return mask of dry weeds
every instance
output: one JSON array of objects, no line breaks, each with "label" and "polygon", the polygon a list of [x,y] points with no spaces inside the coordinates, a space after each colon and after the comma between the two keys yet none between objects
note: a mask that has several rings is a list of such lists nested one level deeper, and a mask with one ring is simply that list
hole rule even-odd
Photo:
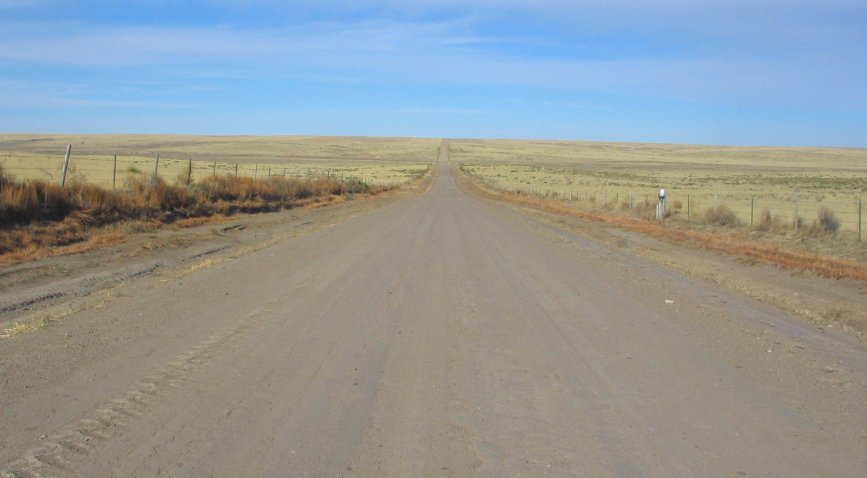
[{"label": "dry weeds", "polygon": [[[376,194],[392,188],[392,186],[371,186],[357,179],[341,180],[334,178],[305,179],[285,178],[258,179],[218,175],[190,185],[170,185],[159,178],[146,179],[130,175],[123,190],[107,190],[91,184],[73,182],[66,187],[39,181],[14,181],[0,169],[0,264],[16,263],[52,254],[57,247],[67,246],[63,252],[82,252],[101,245],[123,241],[136,228],[148,229],[177,221],[183,226],[220,219],[206,219],[243,212],[266,212],[317,202],[329,203],[334,198],[357,194]],[[124,222],[126,227],[106,228]]]}]

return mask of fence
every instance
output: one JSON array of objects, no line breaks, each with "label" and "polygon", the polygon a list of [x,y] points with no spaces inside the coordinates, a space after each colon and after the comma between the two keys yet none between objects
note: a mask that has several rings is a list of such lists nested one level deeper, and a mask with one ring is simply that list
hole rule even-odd
[{"label": "fence", "polygon": [[[808,226],[818,219],[821,210],[826,209],[831,211],[839,223],[839,230],[855,233],[861,240],[864,221],[861,192],[795,191],[782,192],[778,191],[756,194],[744,195],[666,187],[666,215],[689,221],[702,221],[708,209],[723,206],[729,209],[741,224],[758,227],[765,216],[770,217],[775,227],[789,227],[793,229]],[[658,199],[659,189],[625,187],[606,189],[577,188],[561,185],[541,186],[533,183],[520,185],[494,178],[475,175],[493,188],[515,193],[555,198],[574,203],[578,208],[634,210],[650,207],[651,218]]]},{"label": "fence", "polygon": [[51,156],[19,153],[0,153],[0,165],[17,179],[25,181],[31,180],[54,181],[63,184],[73,181],[92,183],[108,188],[124,188],[129,178],[137,178],[157,176],[169,182],[188,184],[219,175],[265,179],[276,177],[311,178],[335,177],[341,179],[362,181],[374,186],[385,186],[403,182],[408,179],[393,171],[389,174],[373,174],[373,168],[365,174],[364,168],[326,168],[302,164],[238,163],[216,160],[205,160],[188,158],[168,157],[157,154],[151,157],[136,155],[117,155],[105,156],[69,154],[69,148],[66,155]]}]

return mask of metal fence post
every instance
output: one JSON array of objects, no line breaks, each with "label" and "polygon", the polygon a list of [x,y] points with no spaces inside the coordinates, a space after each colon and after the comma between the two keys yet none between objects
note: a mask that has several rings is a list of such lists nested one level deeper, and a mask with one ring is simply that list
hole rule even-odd
[{"label": "metal fence post", "polygon": [[65,157],[62,169],[61,180],[61,187],[65,186],[66,177],[67,175],[71,152],[71,144],[68,144],[66,150]]},{"label": "metal fence post", "polygon": [[752,228],[754,221],[754,203],[755,195],[751,196],[751,210],[750,225]]}]

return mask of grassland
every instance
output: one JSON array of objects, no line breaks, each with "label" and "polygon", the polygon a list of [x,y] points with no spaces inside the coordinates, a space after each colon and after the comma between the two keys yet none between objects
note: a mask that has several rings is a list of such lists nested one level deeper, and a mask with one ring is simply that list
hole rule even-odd
[{"label": "grassland", "polygon": [[670,212],[682,220],[700,220],[707,209],[722,205],[733,211],[739,222],[748,225],[768,216],[776,224],[794,224],[796,193],[798,216],[802,225],[813,220],[822,208],[832,211],[839,221],[839,230],[857,233],[859,222],[859,202],[867,187],[867,150],[834,148],[730,147],[689,145],[534,141],[453,140],[450,144],[451,159],[463,165],[466,172],[501,190],[569,199],[578,207],[593,209],[616,209],[627,203],[655,203],[659,188],[666,188]]},{"label": "grassland", "polygon": [[[22,135],[0,134],[0,166],[18,179],[55,181],[59,180],[66,144],[72,144],[72,157],[68,178],[107,187],[120,186],[128,176],[145,176],[153,173],[155,156],[160,155],[159,174],[169,181],[186,180],[190,159],[193,165],[192,180],[200,180],[215,174],[234,175],[241,177],[266,178],[270,176],[303,177],[335,176],[345,178],[355,178],[373,185],[391,185],[406,182],[430,165],[436,156],[440,140],[397,138],[325,137],[182,136],[164,135]],[[114,165],[114,155],[117,155],[117,174]]]},{"label": "grassland", "polygon": [[[243,212],[270,211],[312,202],[333,202],[349,195],[377,193],[425,175],[438,152],[440,141],[393,138],[241,137],[118,135],[57,136],[53,135],[0,135],[0,263],[8,264],[53,253],[59,245],[70,251],[124,239],[131,231],[172,223],[198,223],[204,218]],[[64,188],[59,185],[67,143],[73,146]]]}]

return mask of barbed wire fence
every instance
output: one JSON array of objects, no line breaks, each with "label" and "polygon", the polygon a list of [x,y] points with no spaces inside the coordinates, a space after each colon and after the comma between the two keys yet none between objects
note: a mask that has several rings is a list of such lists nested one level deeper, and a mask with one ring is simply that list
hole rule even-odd
[{"label": "barbed wire fence", "polygon": [[183,157],[177,154],[167,156],[162,153],[154,153],[151,157],[139,155],[107,155],[77,154],[68,150],[66,155],[49,155],[18,153],[0,153],[0,164],[6,173],[21,181],[41,181],[56,182],[62,185],[72,182],[95,184],[110,189],[126,188],[131,180],[158,177],[169,183],[187,185],[218,176],[243,177],[257,179],[283,178],[310,179],[330,178],[364,182],[372,186],[386,186],[393,181],[380,180],[362,173],[356,174],[336,168],[326,168],[293,164],[229,162],[218,159],[195,159],[191,156]]},{"label": "barbed wire fence", "polygon": [[[736,223],[751,228],[768,227],[800,229],[823,219],[835,222],[834,227],[840,231],[851,231],[861,242],[863,231],[863,204],[862,191],[801,191],[793,189],[785,192],[778,191],[744,195],[736,193],[697,192],[691,189],[663,187],[666,191],[666,206],[665,217],[691,222],[706,222],[708,210],[724,206],[736,219]],[[489,177],[466,170],[494,188],[513,193],[558,199],[586,209],[619,211],[636,215],[651,215],[658,202],[659,189],[644,187],[626,187],[598,188],[559,184],[541,185],[532,183],[517,185],[507,179]]]}]

